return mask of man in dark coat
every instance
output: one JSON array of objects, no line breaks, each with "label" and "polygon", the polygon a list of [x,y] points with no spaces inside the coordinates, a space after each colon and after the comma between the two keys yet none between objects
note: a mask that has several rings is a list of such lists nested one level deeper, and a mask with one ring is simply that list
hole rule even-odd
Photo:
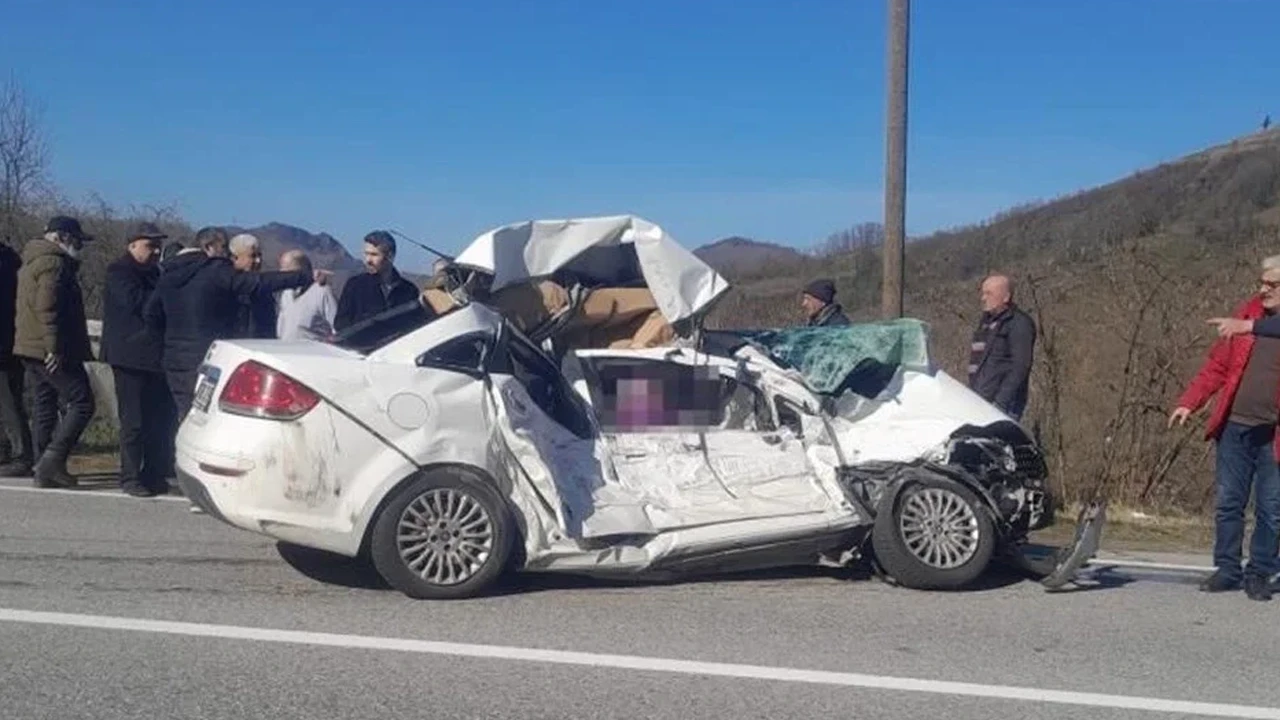
[{"label": "man in dark coat", "polygon": [[321,273],[285,272],[241,273],[236,271],[228,254],[228,235],[220,228],[206,227],[196,233],[195,247],[184,250],[167,262],[154,294],[143,312],[148,331],[163,339],[162,365],[181,421],[191,409],[199,367],[214,340],[235,338],[240,298],[256,292],[271,293],[324,281]]},{"label": "man in dark coat", "polygon": [[982,316],[973,336],[969,366],[969,386],[979,395],[1016,420],[1020,420],[1028,401],[1028,390],[1037,332],[1034,320],[1014,304],[1012,281],[1005,275],[992,275],[984,280],[981,287]]},{"label": "man in dark coat", "polygon": [[13,354],[18,273],[22,263],[18,254],[7,243],[0,243],[0,444],[0,477],[26,477],[31,474],[34,458],[28,418],[24,402],[24,369],[20,360]]},{"label": "man in dark coat", "polygon": [[70,487],[78,484],[67,468],[67,459],[94,415],[95,400],[85,364],[93,359],[81,289],[77,275],[80,264],[78,257],[85,243],[93,238],[85,234],[78,219],[57,215],[49,220],[43,236],[30,241],[25,248],[17,285],[17,304],[14,354],[21,358],[26,372],[26,382],[33,386],[33,430],[35,453],[39,458],[33,469],[36,487]]},{"label": "man in dark coat", "polygon": [[848,326],[850,322],[840,305],[835,302],[836,289],[833,281],[826,279],[820,279],[812,282],[805,288],[801,295],[801,306],[806,315],[806,326],[815,327]]},{"label": "man in dark coat", "polygon": [[168,237],[153,223],[140,223],[132,235],[125,254],[108,266],[104,291],[101,360],[112,367],[118,408],[121,474],[120,482],[123,492],[136,497],[147,497],[170,492],[167,476],[173,465],[172,445],[176,429],[174,404],[161,367],[162,342],[146,330],[142,312],[155,290],[159,276],[158,261],[161,241]]},{"label": "man in dark coat", "polygon": [[394,266],[396,243],[393,237],[386,231],[375,231],[365,236],[363,254],[366,273],[348,279],[340,296],[334,324],[336,332],[341,332],[349,327],[394,307],[419,301],[419,289],[401,276]]}]

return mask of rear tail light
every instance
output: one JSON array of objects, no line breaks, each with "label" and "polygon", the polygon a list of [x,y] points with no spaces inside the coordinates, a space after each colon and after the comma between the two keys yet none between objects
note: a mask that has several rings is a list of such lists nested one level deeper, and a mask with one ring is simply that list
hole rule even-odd
[{"label": "rear tail light", "polygon": [[276,420],[292,420],[302,417],[320,402],[320,397],[309,388],[281,372],[255,361],[247,361],[238,366],[228,379],[219,398],[219,407],[222,412]]}]

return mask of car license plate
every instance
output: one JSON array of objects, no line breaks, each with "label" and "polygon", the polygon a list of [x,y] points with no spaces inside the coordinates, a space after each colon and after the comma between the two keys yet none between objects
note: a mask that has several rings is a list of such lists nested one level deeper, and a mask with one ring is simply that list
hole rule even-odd
[{"label": "car license plate", "polygon": [[212,403],[212,395],[220,377],[220,369],[209,365],[203,365],[200,369],[193,402],[193,407],[203,413],[207,413]]}]

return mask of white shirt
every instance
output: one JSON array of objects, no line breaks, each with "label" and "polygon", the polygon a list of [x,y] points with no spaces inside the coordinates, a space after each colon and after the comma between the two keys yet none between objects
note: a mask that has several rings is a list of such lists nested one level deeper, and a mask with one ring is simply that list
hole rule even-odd
[{"label": "white shirt", "polygon": [[291,289],[280,292],[277,325],[277,334],[280,339],[290,340],[307,339],[317,339],[317,335],[327,338],[333,331],[333,325],[337,308],[337,302],[329,286],[314,283],[305,289]]}]

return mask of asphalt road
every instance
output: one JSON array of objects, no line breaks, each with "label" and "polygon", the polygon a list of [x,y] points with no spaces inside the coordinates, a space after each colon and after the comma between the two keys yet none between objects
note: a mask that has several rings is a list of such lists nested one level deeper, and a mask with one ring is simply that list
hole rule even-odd
[{"label": "asphalt road", "polygon": [[998,575],[983,589],[953,594],[915,592],[822,570],[660,586],[619,586],[547,577],[523,579],[497,598],[448,603],[415,602],[377,586],[361,568],[290,556],[317,580],[286,562],[273,542],[189,513],[182,499],[134,500],[109,491],[39,491],[5,480],[0,485],[0,702],[5,718],[521,718],[958,718],[1280,717],[1280,605],[1198,594],[1191,578],[1135,572],[1087,590],[1050,594],[1034,583]]}]

